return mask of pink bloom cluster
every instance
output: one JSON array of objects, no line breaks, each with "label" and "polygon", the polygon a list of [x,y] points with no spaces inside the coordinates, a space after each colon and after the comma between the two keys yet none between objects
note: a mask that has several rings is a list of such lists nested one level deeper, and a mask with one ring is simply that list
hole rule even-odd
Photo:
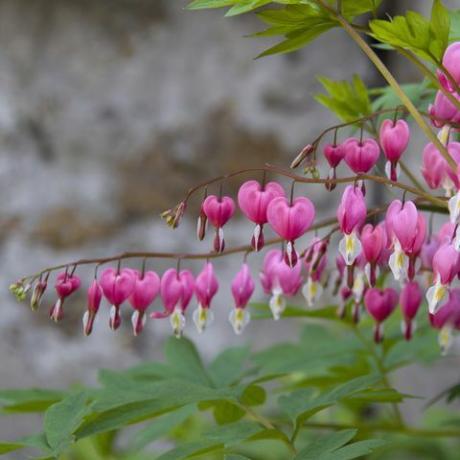
[{"label": "pink bloom cluster", "polygon": [[[274,319],[278,321],[286,307],[288,299],[302,293],[308,307],[313,307],[326,287],[330,274],[328,259],[332,235],[339,230],[338,255],[334,254],[338,274],[332,291],[342,297],[338,315],[345,316],[349,303],[354,322],[359,321],[363,308],[375,321],[374,337],[376,342],[383,340],[383,324],[396,308],[400,306],[403,336],[409,341],[413,336],[416,316],[425,294],[431,325],[441,331],[440,340],[444,350],[449,345],[452,330],[460,328],[460,291],[452,284],[460,275],[460,176],[433,143],[429,143],[423,150],[421,173],[430,189],[443,188],[447,194],[450,219],[434,234],[428,227],[417,201],[394,199],[386,209],[384,218],[379,222],[370,218],[376,218],[382,210],[367,211],[364,180],[378,162],[381,150],[385,158],[387,178],[379,181],[414,192],[397,182],[401,157],[409,145],[410,131],[407,122],[397,118],[397,110],[394,118],[382,120],[377,139],[352,137],[337,143],[337,129],[333,142],[324,146],[323,153],[331,170],[324,182],[328,190],[333,190],[337,181],[337,169],[342,160],[355,175],[343,190],[336,214],[338,227],[321,238],[316,236],[303,251],[298,251],[299,239],[312,228],[316,212],[312,201],[304,196],[287,195],[280,183],[250,180],[242,184],[237,194],[237,204],[231,196],[209,195],[203,200],[198,221],[197,237],[204,240],[208,223],[215,229],[213,244],[214,257],[225,252],[224,226],[234,217],[238,207],[242,214],[254,224],[250,245],[254,251],[261,251],[266,243],[264,233],[268,226],[282,241],[282,249],[271,249],[265,255],[260,275],[260,282],[264,292],[270,296],[269,305]],[[103,297],[110,306],[109,326],[114,330],[121,326],[121,306],[128,302],[132,309],[131,320],[134,334],[138,335],[144,328],[148,310],[159,295],[164,309],[150,314],[153,319],[169,318],[175,335],[180,337],[185,326],[187,308],[194,297],[197,303],[192,319],[198,331],[203,332],[214,320],[211,305],[220,286],[209,259],[196,277],[190,270],[168,269],[161,277],[153,271],[107,268],[91,284],[88,290],[88,305],[83,320],[85,334],[91,333]],[[439,91],[430,110],[439,139],[456,163],[460,165],[460,143],[450,140],[452,124],[460,123],[460,112],[444,93]],[[250,315],[246,308],[256,287],[246,260],[230,285],[235,305],[228,316],[235,333],[240,334],[248,324]],[[460,42],[447,47],[443,60],[444,72],[438,72],[440,85],[456,100],[460,100],[457,90],[460,83]],[[72,271],[66,270],[55,279],[57,300],[49,313],[54,321],[62,319],[64,300],[80,287],[80,278]],[[31,300],[32,309],[36,309],[47,287],[48,275],[36,281]],[[165,214],[172,225],[176,227],[186,207],[185,201]],[[298,164],[316,152],[317,144],[311,144],[304,148],[293,164]],[[395,287],[399,282],[400,289],[381,286],[388,271],[392,273]]]}]

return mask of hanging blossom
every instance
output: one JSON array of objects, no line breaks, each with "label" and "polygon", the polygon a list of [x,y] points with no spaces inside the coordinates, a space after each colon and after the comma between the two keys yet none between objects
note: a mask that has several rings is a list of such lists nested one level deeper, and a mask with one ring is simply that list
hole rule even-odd
[{"label": "hanging blossom", "polygon": [[302,293],[306,301],[308,307],[313,307],[322,295],[323,291],[321,280],[322,275],[327,265],[327,251],[329,240],[323,240],[316,237],[309,246],[304,258],[304,265],[307,275],[307,279],[302,289]]},{"label": "hanging blossom", "polygon": [[419,284],[415,281],[410,281],[405,284],[400,294],[399,302],[403,319],[401,325],[402,331],[405,339],[410,340],[415,330],[416,324],[414,319],[418,311],[422,301],[423,296]]},{"label": "hanging blossom", "polygon": [[[460,85],[460,42],[455,42],[448,46],[444,53],[442,62],[443,66],[449,73],[452,78],[453,78],[457,85]],[[437,71],[439,81],[444,88],[448,91],[453,92],[454,88],[449,78],[440,70]]]},{"label": "hanging blossom", "polygon": [[267,215],[267,209],[270,203],[276,198],[285,196],[285,192],[281,185],[276,182],[272,182],[262,185],[257,180],[251,180],[244,183],[240,188],[238,194],[238,205],[245,216],[250,220],[256,224],[252,237],[251,244],[255,251],[261,250],[264,245],[264,241],[263,226],[268,222]]},{"label": "hanging blossom", "polygon": [[315,217],[315,208],[312,202],[306,197],[297,197],[290,202],[284,197],[277,197],[272,200],[268,206],[267,213],[268,222],[276,233],[286,241],[285,258],[286,262],[291,268],[297,264],[298,256],[294,246],[295,240],[305,234],[311,226]]},{"label": "hanging blossom", "polygon": [[207,327],[211,325],[214,319],[214,315],[212,311],[210,311],[210,305],[213,298],[217,292],[219,287],[218,281],[215,275],[213,266],[210,262],[206,262],[202,270],[195,280],[195,295],[198,301],[198,307],[193,313],[193,320],[199,333],[202,333]]},{"label": "hanging blossom", "polygon": [[250,313],[245,309],[255,289],[255,284],[250,272],[249,267],[247,263],[243,263],[242,267],[236,275],[231,284],[231,290],[233,298],[234,298],[235,306],[229,314],[229,320],[236,335],[240,335],[243,331],[250,321]]},{"label": "hanging blossom", "polygon": [[134,270],[127,268],[120,269],[108,268],[105,269],[100,278],[99,282],[105,297],[111,305],[109,325],[112,330],[116,330],[120,327],[121,323],[120,307],[131,295],[135,286],[136,278]]},{"label": "hanging blossom", "polygon": [[96,277],[91,284],[88,290],[87,295],[87,309],[82,318],[84,335],[88,336],[92,333],[94,322],[100,306],[103,295],[103,291]]},{"label": "hanging blossom", "polygon": [[393,252],[389,259],[389,265],[396,280],[401,282],[408,278],[413,281],[416,271],[415,263],[421,251],[426,235],[426,224],[424,216],[419,213],[415,205],[412,201],[407,201],[403,203],[399,200],[394,200],[387,209],[385,220],[387,235],[393,247]]},{"label": "hanging blossom", "polygon": [[344,235],[339,244],[339,251],[345,261],[346,265],[351,266],[361,252],[362,246],[357,234],[364,223],[366,218],[367,210],[363,194],[360,188],[354,185],[350,185],[345,188],[342,197],[341,202],[337,210],[337,217],[341,231]]},{"label": "hanging blossom", "polygon": [[129,298],[129,302],[134,310],[131,319],[133,330],[135,336],[139,335],[143,330],[146,320],[146,311],[156,298],[160,290],[160,278],[155,271],[140,272],[136,270],[134,271],[135,277],[135,283],[133,291]]},{"label": "hanging blossom", "polygon": [[235,204],[233,199],[227,196],[219,197],[211,195],[206,198],[202,204],[202,211],[211,224],[214,226],[216,231],[213,246],[215,252],[222,252],[225,248],[225,244],[223,228],[226,223],[231,219],[235,211]]},{"label": "hanging blossom", "polygon": [[460,289],[452,289],[449,295],[447,302],[438,309],[434,314],[430,314],[430,322],[432,326],[440,331],[438,338],[439,345],[443,354],[446,354],[452,344],[453,334],[453,330],[460,330]]},{"label": "hanging blossom", "polygon": [[383,323],[390,315],[396,307],[398,303],[398,292],[391,288],[381,289],[375,288],[371,288],[366,291],[364,298],[364,303],[367,311],[372,316],[376,323],[374,330],[374,340],[377,344],[383,340]]},{"label": "hanging blossom", "polygon": [[166,271],[161,278],[160,289],[160,294],[164,308],[164,312],[153,312],[150,316],[154,319],[170,318],[170,322],[173,332],[176,337],[181,337],[186,323],[185,312],[193,296],[195,281],[193,275],[190,270],[178,270],[171,268]]},{"label": "hanging blossom", "polygon": [[401,119],[396,121],[387,119],[382,122],[380,127],[379,138],[382,149],[387,161],[385,168],[385,171],[388,178],[393,181],[397,181],[399,174],[399,160],[407,148],[410,138],[410,130],[406,121]]},{"label": "hanging blossom", "polygon": [[[434,102],[430,105],[428,110],[430,115],[432,116],[432,123],[436,128],[441,128],[452,123],[460,123],[460,112],[457,108],[447,97],[442,91],[438,91],[435,98]],[[460,97],[457,93],[452,93],[453,97],[459,101],[460,101]]]},{"label": "hanging blossom", "polygon": [[289,267],[286,263],[282,251],[275,249],[271,249],[265,256],[263,264],[263,268],[260,274],[260,280],[265,293],[271,294],[269,305],[275,320],[279,320],[286,307],[286,302],[285,297],[291,297],[297,294],[301,286],[302,282],[301,269],[301,264],[297,264],[293,267]]},{"label": "hanging blossom", "polygon": [[80,287],[81,281],[79,277],[74,274],[70,274],[66,271],[57,276],[55,284],[55,289],[58,296],[58,299],[50,310],[49,315],[52,320],[56,322],[60,321],[63,316],[63,306],[65,299],[73,293]]},{"label": "hanging blossom", "polygon": [[452,244],[446,243],[441,245],[434,255],[432,260],[433,276],[435,284],[428,289],[426,294],[426,298],[428,302],[428,308],[430,313],[433,314],[437,311],[439,305],[445,298],[449,291],[449,286],[459,271],[459,254],[453,246]]},{"label": "hanging blossom", "polygon": [[379,261],[382,259],[387,243],[387,233],[383,222],[374,227],[372,224],[366,224],[361,231],[361,236],[362,252],[366,261],[365,272],[367,279],[372,288],[375,286],[377,276],[376,272]]},{"label": "hanging blossom", "polygon": [[327,178],[330,180],[326,182],[326,188],[330,191],[334,190],[336,186],[335,179],[336,181],[336,169],[345,156],[345,150],[342,144],[336,144],[335,142],[332,144],[327,144],[324,146],[323,153],[330,167],[330,169]]}]

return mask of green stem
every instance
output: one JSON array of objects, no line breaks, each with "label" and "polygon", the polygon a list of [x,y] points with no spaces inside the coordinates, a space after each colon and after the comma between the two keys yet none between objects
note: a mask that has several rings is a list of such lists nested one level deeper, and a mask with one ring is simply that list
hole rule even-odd
[{"label": "green stem", "polygon": [[[358,339],[362,342],[365,347],[365,349],[369,351],[373,358],[381,378],[382,384],[388,389],[393,389],[388,379],[383,361],[376,349],[374,344],[367,341],[355,324],[352,324],[351,327],[355,334]],[[396,420],[399,426],[404,426],[403,418],[397,403],[392,403],[391,405],[393,409]]]},{"label": "green stem", "polygon": [[357,44],[384,77],[422,130],[443,156],[453,170],[456,170],[457,164],[445,147],[438,139],[410,99],[404,92],[397,81],[389,70],[373,50],[360,35],[348,22],[344,17],[339,14],[322,0],[315,0],[319,5],[334,15],[344,29]]},{"label": "green stem", "polygon": [[401,169],[408,178],[416,188],[422,192],[426,193],[426,192],[423,186],[418,180],[412,173],[410,170],[402,160],[399,160],[399,164],[401,168]]}]

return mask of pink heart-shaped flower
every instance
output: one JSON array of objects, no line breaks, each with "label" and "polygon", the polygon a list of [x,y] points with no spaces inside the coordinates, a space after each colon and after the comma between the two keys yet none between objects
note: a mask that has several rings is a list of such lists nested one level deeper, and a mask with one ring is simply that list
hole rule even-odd
[{"label": "pink heart-shaped flower", "polygon": [[204,201],[202,205],[202,209],[208,219],[214,227],[219,228],[224,226],[233,215],[235,211],[235,205],[234,200],[230,197],[226,196],[220,197],[220,198],[214,195],[209,195]]},{"label": "pink heart-shaped flower", "polygon": [[344,142],[343,147],[345,154],[345,161],[352,171],[357,174],[363,174],[369,172],[377,162],[379,156],[380,150],[378,143],[373,139],[369,138],[362,141],[355,138],[351,138]]}]

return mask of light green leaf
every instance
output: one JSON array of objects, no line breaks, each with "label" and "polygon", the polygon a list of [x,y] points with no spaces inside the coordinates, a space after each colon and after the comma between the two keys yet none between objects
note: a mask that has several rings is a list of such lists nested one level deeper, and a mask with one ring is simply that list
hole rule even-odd
[{"label": "light green leaf", "polygon": [[235,404],[231,402],[227,401],[220,401],[215,403],[213,412],[214,418],[217,424],[222,425],[235,422],[239,420],[245,416],[246,412],[241,408]]},{"label": "light green leaf", "polygon": [[180,425],[197,411],[196,405],[192,404],[183,407],[173,412],[161,416],[141,430],[136,433],[129,444],[129,450],[138,451],[162,437],[164,437],[174,428]]},{"label": "light green leaf", "polygon": [[24,448],[24,445],[19,443],[4,442],[0,442],[0,455],[1,455],[14,451]]},{"label": "light green leaf", "polygon": [[345,81],[334,81],[325,77],[319,77],[318,79],[328,94],[319,94],[315,95],[315,99],[323,105],[332,111],[342,120],[346,122],[352,121],[372,113],[372,109],[367,89],[364,83],[358,75],[354,75],[351,82]]},{"label": "light green leaf", "polygon": [[47,409],[51,405],[59,401],[64,397],[66,393],[62,391],[57,390],[37,389],[34,388],[30,389],[12,389],[0,390],[0,404],[4,412],[41,412]]},{"label": "light green leaf", "polygon": [[220,387],[230,385],[240,380],[243,375],[243,368],[249,354],[249,347],[235,347],[225,350],[219,354],[209,366],[208,368],[208,372],[215,386]]},{"label": "light green leaf", "polygon": [[351,429],[336,432],[329,435],[323,436],[311,443],[300,451],[294,460],[318,460],[324,455],[338,449],[353,439],[357,432],[357,429]]},{"label": "light green leaf", "polygon": [[350,460],[364,456],[369,454],[385,445],[385,441],[381,440],[373,439],[368,440],[360,441],[345,446],[335,451],[318,458],[318,460]]},{"label": "light green leaf", "polygon": [[450,24],[451,24],[450,28],[449,41],[451,42],[460,41],[460,9],[450,11]]},{"label": "light green leaf", "polygon": [[264,404],[266,400],[266,392],[264,388],[258,385],[253,384],[246,387],[242,394],[240,399],[241,403],[247,406],[256,406]]},{"label": "light green leaf", "polygon": [[166,359],[171,368],[175,370],[177,376],[183,378],[188,381],[205,385],[210,385],[211,381],[205,369],[197,350],[192,342],[185,338],[177,339],[174,337],[170,337],[167,341],[165,347],[165,353]]},{"label": "light green leaf", "polygon": [[195,0],[188,4],[187,9],[192,10],[204,9],[219,8],[225,7],[233,5],[236,1],[237,0]]},{"label": "light green leaf", "polygon": [[87,402],[88,396],[86,392],[82,391],[77,393],[69,395],[61,401],[49,407],[44,416],[44,429],[47,441],[54,453],[59,453],[69,446],[74,439],[73,434],[82,422],[84,416],[88,413],[89,409]]},{"label": "light green leaf", "polygon": [[357,16],[370,12],[376,12],[382,0],[342,0],[342,14],[349,19],[352,19]]}]

